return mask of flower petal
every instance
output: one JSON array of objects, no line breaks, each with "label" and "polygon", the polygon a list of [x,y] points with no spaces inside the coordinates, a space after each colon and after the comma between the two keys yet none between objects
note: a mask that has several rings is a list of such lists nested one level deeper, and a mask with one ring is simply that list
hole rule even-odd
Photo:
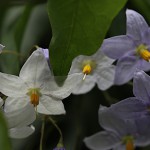
[{"label": "flower petal", "polygon": [[106,39],[104,41],[102,44],[101,48],[100,48],[103,53],[107,56],[114,59],[118,59],[124,55],[128,52],[134,50],[135,48],[135,47],[134,43],[132,39],[126,35],[120,35],[122,36],[117,36]]},{"label": "flower petal", "polygon": [[50,95],[59,99],[63,99],[69,96],[75,88],[79,82],[80,83],[83,79],[83,74],[81,73],[73,73],[75,74],[71,74],[67,76],[67,78],[64,83],[63,86],[55,86],[54,88],[52,87],[53,89],[50,93]]},{"label": "flower petal", "polygon": [[[5,107],[4,109],[5,113],[4,113],[7,119],[6,118],[9,128],[11,128],[20,127],[28,125],[32,123],[33,123],[36,118],[36,114],[34,108],[30,103],[26,104],[25,105],[24,107],[20,107],[18,104],[21,99],[15,99],[8,97],[5,102],[7,103],[5,103]],[[17,107],[16,105],[17,103]]]},{"label": "flower petal", "polygon": [[144,71],[140,70],[141,71],[137,71],[134,76],[133,83],[133,92],[135,96],[139,99],[143,101],[143,103],[147,103],[150,104],[150,95],[149,91],[150,87],[150,81],[149,83],[150,79],[150,75],[149,77]]},{"label": "flower petal", "polygon": [[145,71],[149,71],[150,69],[150,63],[144,60],[145,59],[140,59],[138,62],[138,68]]},{"label": "flower petal", "polygon": [[84,139],[84,141],[87,147],[93,150],[108,150],[113,148],[114,146],[115,148],[117,144],[118,146],[121,142],[121,140],[114,134],[110,132],[103,131],[98,133],[97,133],[91,136]]},{"label": "flower petal", "polygon": [[115,113],[121,118],[128,119],[135,119],[140,117],[141,116],[145,115],[147,113],[147,109],[146,105],[143,104],[140,100],[135,97],[131,97],[126,99],[120,101],[120,102],[114,104],[113,103],[109,109]]},{"label": "flower petal", "polygon": [[24,81],[20,79],[20,78],[16,76],[3,73],[0,72],[0,91],[7,96],[14,97],[21,97],[26,95],[28,87],[24,82]]},{"label": "flower petal", "polygon": [[0,46],[0,52],[1,54],[2,50],[5,46],[4,47],[1,43]]},{"label": "flower petal", "polygon": [[43,95],[40,99],[39,105],[37,107],[37,112],[42,113],[40,114],[52,115],[65,114],[65,111],[64,106],[61,100],[51,97]]},{"label": "flower petal", "polygon": [[0,108],[4,103],[4,102],[2,98],[0,96]]},{"label": "flower petal", "polygon": [[38,49],[31,54],[31,55],[25,63],[22,68],[20,72],[20,75],[19,75],[21,79],[22,79],[26,82],[31,85],[33,89],[33,86],[38,88],[39,87],[50,78],[51,74],[47,61],[42,51],[41,52],[41,48]]},{"label": "flower petal", "polygon": [[96,80],[95,82],[95,79],[92,77],[94,76],[87,75],[85,79],[86,80],[81,80],[74,89],[72,93],[76,95],[80,94],[84,94],[90,91],[90,89],[91,91],[93,87],[94,88]]},{"label": "flower petal", "polygon": [[28,126],[24,127],[18,128],[13,128],[9,130],[9,134],[11,138],[17,138],[15,139],[25,138],[31,135],[35,130],[36,129],[32,126],[28,127]]},{"label": "flower petal", "polygon": [[114,82],[115,70],[115,66],[111,65],[112,66],[109,66],[98,68],[96,74],[97,74],[96,77],[97,80],[96,81],[99,89],[101,90],[105,90],[112,86]]},{"label": "flower petal", "polygon": [[130,56],[125,56],[118,60],[116,67],[115,79],[114,83],[117,85],[125,84],[127,82],[133,78],[135,70],[136,70],[138,63],[138,58],[135,56],[134,56],[128,55]]},{"label": "flower petal", "polygon": [[113,111],[106,107],[102,107],[102,105],[99,110],[99,122],[102,127],[107,131],[115,133],[119,137],[121,138],[122,137],[130,133],[134,133],[132,132],[136,131],[136,127],[134,121],[130,119],[131,120],[125,120],[122,118],[121,118],[117,115]]},{"label": "flower petal", "polygon": [[133,36],[132,37],[136,40],[142,40],[141,38],[143,32],[148,29],[148,25],[143,17],[144,16],[142,16],[138,13],[135,11],[127,9],[126,13],[127,17],[127,35]]}]

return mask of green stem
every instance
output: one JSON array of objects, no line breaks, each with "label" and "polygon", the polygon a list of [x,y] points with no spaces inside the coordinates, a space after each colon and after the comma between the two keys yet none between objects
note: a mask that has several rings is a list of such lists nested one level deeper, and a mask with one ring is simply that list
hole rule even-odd
[{"label": "green stem", "polygon": [[40,150],[44,149],[42,147],[42,145],[44,135],[45,123],[45,116],[42,123],[41,132],[40,145]]},{"label": "green stem", "polygon": [[59,132],[60,136],[59,143],[58,141],[57,147],[63,147],[63,136],[61,130],[55,122],[51,117],[48,118],[49,120],[57,130]]},{"label": "green stem", "polygon": [[4,50],[0,53],[3,54],[11,54],[23,57],[24,56],[19,53],[15,51],[5,50]]}]

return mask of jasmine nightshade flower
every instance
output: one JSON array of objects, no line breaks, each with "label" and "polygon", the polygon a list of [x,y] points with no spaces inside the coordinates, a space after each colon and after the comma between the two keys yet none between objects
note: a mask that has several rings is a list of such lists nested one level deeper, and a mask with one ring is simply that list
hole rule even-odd
[{"label": "jasmine nightshade flower", "polygon": [[[150,144],[150,133],[147,125],[145,129],[145,126],[141,125],[141,122],[136,122],[132,120],[124,120],[117,116],[113,113],[107,108],[100,108],[99,111],[99,122],[100,124],[104,129],[106,131],[102,131],[95,134],[91,136],[84,139],[84,141],[87,147],[93,150],[111,150],[109,149],[116,150],[135,150],[133,149],[137,146],[145,146],[149,144]],[[145,123],[148,120],[144,120]]]},{"label": "jasmine nightshade flower", "polygon": [[114,60],[107,57],[102,53],[100,51],[99,53],[95,53],[95,54],[91,56],[87,56],[81,55],[75,58],[72,63],[69,74],[78,73],[82,73],[82,78],[76,87],[73,91],[73,94],[83,94],[90,91],[95,85],[97,83],[99,89],[101,90],[105,90],[109,88],[109,87],[113,85],[114,79],[115,70],[113,65],[112,64]]},{"label": "jasmine nightshade flower", "polygon": [[150,87],[150,76],[149,76],[143,71],[141,70],[136,72],[134,77],[133,80],[133,92],[135,97],[131,97],[121,101],[115,104],[111,105],[110,109],[117,113],[121,116],[119,117],[123,117],[127,119],[133,119],[146,116],[150,116],[150,95],[149,91]]},{"label": "jasmine nightshade flower", "polygon": [[105,39],[103,43],[101,49],[108,57],[119,60],[117,62],[116,68],[115,79],[114,83],[119,85],[123,84],[127,82],[133,78],[136,68],[146,71],[150,70],[150,63],[149,65],[150,59],[150,29],[144,18],[138,13],[132,10],[127,9],[126,13],[127,21],[127,31],[126,35],[116,36],[111,38]]},{"label": "jasmine nightshade flower", "polygon": [[80,77],[80,74],[75,74],[68,76],[62,87],[57,86],[53,76],[52,76],[46,59],[41,50],[41,48],[39,48],[35,51],[34,51],[23,66],[20,72],[19,77],[17,76],[7,74],[3,73],[0,73],[0,91],[7,96],[11,98],[4,103],[7,107],[11,108],[12,106],[16,108],[16,111],[18,108],[22,108],[30,104],[33,108],[35,107],[39,113],[46,114],[64,114],[65,112],[64,106],[61,100],[65,98],[71,94],[72,90],[76,84]]}]

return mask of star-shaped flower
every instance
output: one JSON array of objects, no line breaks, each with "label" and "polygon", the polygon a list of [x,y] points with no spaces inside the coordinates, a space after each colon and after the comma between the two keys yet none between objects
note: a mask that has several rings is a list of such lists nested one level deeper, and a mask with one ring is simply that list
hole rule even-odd
[{"label": "star-shaped flower", "polygon": [[29,103],[33,108],[35,107],[39,113],[46,114],[64,114],[65,112],[64,106],[61,100],[65,98],[71,94],[72,90],[76,84],[80,77],[80,74],[73,74],[67,77],[65,81],[63,86],[59,87],[56,83],[51,73],[46,59],[41,48],[39,48],[35,51],[34,51],[23,66],[20,72],[19,77],[17,76],[7,74],[3,73],[0,73],[0,91],[5,95],[11,98],[4,103],[6,104],[5,105],[11,109],[12,105],[17,108],[15,109],[26,107]]},{"label": "star-shaped flower", "polygon": [[105,90],[109,88],[109,87],[113,85],[114,80],[115,68],[116,67],[111,64],[115,61],[114,60],[107,57],[103,54],[103,53],[99,52],[91,56],[87,56],[81,55],[77,57],[73,60],[71,68],[69,74],[78,73],[82,73],[82,78],[76,87],[73,91],[73,94],[83,94],[89,92],[95,85],[97,83],[99,89],[101,90]]},{"label": "star-shaped flower", "polygon": [[4,47],[1,43],[0,46],[0,52],[1,54],[2,50],[5,46]]},{"label": "star-shaped flower", "polygon": [[150,70],[150,29],[144,18],[138,13],[132,10],[127,9],[126,13],[127,21],[127,31],[126,35],[117,36],[106,39],[104,41],[101,48],[104,53],[105,53],[108,57],[119,60],[117,62],[116,68],[115,79],[115,84],[116,84],[120,85],[125,83],[132,79],[136,70],[136,68],[146,71]]},{"label": "star-shaped flower", "polygon": [[[110,112],[109,108],[102,107],[99,111],[99,121],[100,125],[106,130],[97,133],[91,136],[84,139],[84,141],[87,147],[93,150],[111,150],[109,149],[118,150],[134,150],[135,146],[145,146],[150,144],[150,133],[148,129],[150,127],[142,125],[141,124],[140,126],[141,122],[137,122],[133,120],[124,120],[117,116],[111,111]],[[147,122],[147,120],[143,119],[143,123]],[[149,124],[147,125],[150,125],[150,121],[148,122]]]}]

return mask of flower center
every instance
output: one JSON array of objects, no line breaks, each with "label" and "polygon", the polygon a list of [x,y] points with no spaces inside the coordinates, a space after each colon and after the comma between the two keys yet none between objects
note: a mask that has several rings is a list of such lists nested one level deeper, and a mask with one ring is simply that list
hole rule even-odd
[{"label": "flower center", "polygon": [[82,64],[83,68],[82,66],[82,71],[84,75],[83,80],[85,80],[87,74],[88,76],[96,66],[96,63],[92,60],[85,60],[85,62],[84,60]]},{"label": "flower center", "polygon": [[39,103],[39,98],[41,95],[41,94],[38,88],[33,88],[29,89],[29,92],[27,93],[30,97],[30,98],[31,105],[32,103],[35,108]]},{"label": "flower center", "polygon": [[138,46],[136,50],[138,55],[139,55],[145,60],[149,62],[150,62],[150,52],[148,51],[148,47],[145,45],[142,44]]},{"label": "flower center", "polygon": [[133,139],[134,141],[133,136],[125,136],[123,139],[123,144],[124,142],[126,146],[126,150],[134,150],[134,146]]}]

